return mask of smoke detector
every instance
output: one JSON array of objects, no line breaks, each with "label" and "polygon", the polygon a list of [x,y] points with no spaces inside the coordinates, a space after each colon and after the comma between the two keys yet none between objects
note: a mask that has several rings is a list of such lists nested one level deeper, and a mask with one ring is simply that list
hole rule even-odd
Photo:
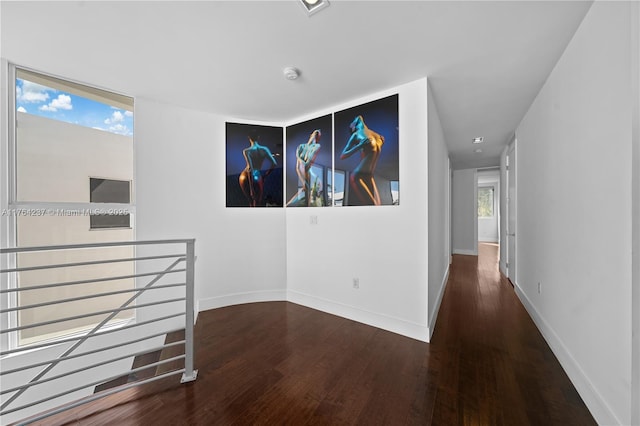
[{"label": "smoke detector", "polygon": [[300,71],[294,67],[286,67],[283,69],[283,73],[286,79],[290,80],[294,80],[298,78],[300,74]]}]

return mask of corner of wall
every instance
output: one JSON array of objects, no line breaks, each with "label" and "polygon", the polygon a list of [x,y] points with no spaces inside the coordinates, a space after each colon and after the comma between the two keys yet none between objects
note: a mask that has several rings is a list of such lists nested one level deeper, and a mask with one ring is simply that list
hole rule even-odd
[{"label": "corner of wall", "polygon": [[389,315],[379,313],[331,300],[293,290],[288,290],[286,300],[293,303],[344,318],[402,335],[419,341],[428,342],[431,334],[430,330],[427,326]]}]

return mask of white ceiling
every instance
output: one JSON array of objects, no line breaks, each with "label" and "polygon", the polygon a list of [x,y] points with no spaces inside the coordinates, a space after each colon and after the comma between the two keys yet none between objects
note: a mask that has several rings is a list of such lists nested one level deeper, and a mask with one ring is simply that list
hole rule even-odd
[{"label": "white ceiling", "polygon": [[[0,55],[17,64],[131,95],[234,117],[265,121],[285,121],[365,95],[428,76],[437,103],[454,168],[483,167],[498,164],[499,155],[588,10],[592,1],[361,1],[331,0],[331,6],[308,18],[298,0],[275,1],[117,2],[70,1],[66,2],[0,2],[1,32]],[[289,64],[298,67],[303,73],[297,81],[284,80],[281,69]],[[484,136],[483,153],[475,155],[471,141],[473,136]]]}]

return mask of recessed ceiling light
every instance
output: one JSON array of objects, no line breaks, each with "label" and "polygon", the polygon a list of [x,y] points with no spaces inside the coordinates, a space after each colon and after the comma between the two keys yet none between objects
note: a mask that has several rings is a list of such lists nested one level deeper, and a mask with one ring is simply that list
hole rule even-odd
[{"label": "recessed ceiling light", "polygon": [[483,137],[474,137],[473,139],[473,143],[476,144],[482,143],[484,139]]},{"label": "recessed ceiling light", "polygon": [[283,69],[283,73],[286,79],[290,80],[294,80],[298,78],[300,74],[300,71],[294,67],[286,67]]},{"label": "recessed ceiling light", "polygon": [[309,16],[326,7],[330,5],[328,0],[300,0],[301,5],[302,4],[309,15]]}]

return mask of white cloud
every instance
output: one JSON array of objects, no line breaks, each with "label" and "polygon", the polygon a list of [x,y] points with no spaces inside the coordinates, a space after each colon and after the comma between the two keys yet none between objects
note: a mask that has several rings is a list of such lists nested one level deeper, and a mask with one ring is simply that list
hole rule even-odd
[{"label": "white cloud", "polygon": [[21,106],[17,108],[18,113],[19,112],[25,113],[28,111],[23,107]]},{"label": "white cloud", "polygon": [[73,108],[70,95],[60,94],[57,98],[53,100],[47,105],[42,105],[39,109],[43,111],[55,112],[59,110],[59,109],[64,110],[70,110]]},{"label": "white cloud", "polygon": [[17,87],[16,94],[16,99],[18,102],[33,103],[38,103],[47,101],[49,98],[49,93],[46,92],[53,90],[46,87],[38,84],[23,80],[22,87]]},{"label": "white cloud", "polygon": [[132,133],[130,129],[125,125],[121,124],[116,124],[111,126],[110,126],[108,130],[109,131],[113,133],[124,135],[132,135]]},{"label": "white cloud", "polygon": [[124,115],[127,117],[133,117],[133,112],[131,111],[125,111]]},{"label": "white cloud", "polygon": [[111,116],[111,117],[104,120],[104,123],[109,125],[112,124],[119,123],[123,121],[124,121],[124,115],[119,111],[114,111]]}]

